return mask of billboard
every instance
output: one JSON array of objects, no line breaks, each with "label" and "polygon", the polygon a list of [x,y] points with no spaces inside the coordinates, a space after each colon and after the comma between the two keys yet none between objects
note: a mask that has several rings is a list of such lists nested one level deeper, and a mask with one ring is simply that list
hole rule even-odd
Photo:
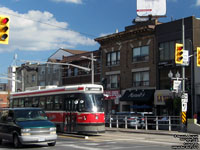
[{"label": "billboard", "polygon": [[166,0],[137,0],[137,15],[141,17],[146,17],[150,15],[155,16],[165,16],[166,14]]}]

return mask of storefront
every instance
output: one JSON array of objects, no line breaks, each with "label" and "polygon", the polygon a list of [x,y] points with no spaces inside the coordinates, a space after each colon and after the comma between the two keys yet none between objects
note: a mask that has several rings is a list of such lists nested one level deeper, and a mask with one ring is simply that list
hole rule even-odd
[{"label": "storefront", "polygon": [[173,97],[173,93],[169,90],[156,90],[155,93],[154,98],[154,102],[156,110],[156,112],[155,110],[156,115],[168,115],[167,109],[166,106],[166,100],[172,99]]},{"label": "storefront", "polygon": [[105,98],[104,99],[104,104],[105,114],[114,114],[114,113],[119,111],[119,99],[121,95],[120,94],[120,90],[106,90],[108,91],[104,91]]},{"label": "storefront", "polygon": [[120,110],[121,112],[125,111],[140,112],[152,112],[154,104],[153,105],[154,99],[154,94],[155,90],[153,89],[142,89],[140,90],[126,90],[125,92],[120,99]]}]

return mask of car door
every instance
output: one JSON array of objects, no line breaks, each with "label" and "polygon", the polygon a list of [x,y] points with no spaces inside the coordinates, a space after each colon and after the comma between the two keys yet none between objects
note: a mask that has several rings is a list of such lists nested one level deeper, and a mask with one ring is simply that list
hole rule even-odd
[{"label": "car door", "polygon": [[9,140],[9,139],[8,136],[9,138],[8,134],[9,136],[8,132],[7,119],[9,110],[4,110],[1,112],[0,121],[0,138],[3,139]]}]

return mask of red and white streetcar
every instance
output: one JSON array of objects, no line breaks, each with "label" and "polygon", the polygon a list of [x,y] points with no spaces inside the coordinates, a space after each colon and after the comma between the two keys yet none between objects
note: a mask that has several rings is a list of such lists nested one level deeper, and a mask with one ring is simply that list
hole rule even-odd
[{"label": "red and white streetcar", "polygon": [[76,133],[98,133],[105,132],[105,119],[103,107],[103,88],[101,85],[91,84],[84,84],[82,85],[67,86],[59,87],[55,86],[37,87],[37,89],[31,89],[21,92],[12,93],[10,99],[10,107],[39,107],[44,109],[48,116],[57,126],[57,130],[61,132]]}]

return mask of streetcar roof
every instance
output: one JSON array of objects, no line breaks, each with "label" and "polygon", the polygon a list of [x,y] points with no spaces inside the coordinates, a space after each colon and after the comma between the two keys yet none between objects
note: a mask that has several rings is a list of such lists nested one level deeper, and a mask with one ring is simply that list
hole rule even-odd
[{"label": "streetcar roof", "polygon": [[84,92],[101,92],[102,94],[103,90],[103,86],[102,85],[92,84],[80,84],[82,85],[78,85],[66,86],[58,87],[52,86],[50,89],[49,87],[45,89],[44,87],[44,89],[34,90],[29,90],[21,92],[17,92],[11,93],[11,98],[14,97],[20,97],[31,96],[48,95],[60,94],[67,93]]}]

